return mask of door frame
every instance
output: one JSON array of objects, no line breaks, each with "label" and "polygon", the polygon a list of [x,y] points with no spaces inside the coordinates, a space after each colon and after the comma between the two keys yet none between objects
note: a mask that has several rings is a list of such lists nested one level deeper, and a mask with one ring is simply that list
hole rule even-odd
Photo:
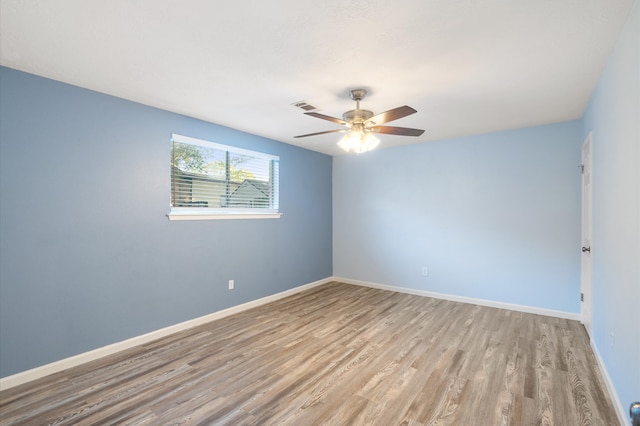
[{"label": "door frame", "polygon": [[[593,154],[592,143],[592,132],[589,132],[581,148],[581,172],[582,180],[581,217],[581,314],[582,322],[590,337],[591,336],[592,316],[592,231],[593,214],[592,159]],[[583,247],[588,247],[590,251],[583,251]]]}]

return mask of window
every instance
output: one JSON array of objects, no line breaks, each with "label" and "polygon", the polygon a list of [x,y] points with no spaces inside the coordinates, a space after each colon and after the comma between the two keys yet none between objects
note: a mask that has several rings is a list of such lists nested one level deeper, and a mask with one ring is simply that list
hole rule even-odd
[{"label": "window", "polygon": [[179,135],[173,134],[171,150],[171,210],[169,220],[225,219],[244,218],[269,218],[280,217],[278,198],[279,168],[279,157],[271,155],[224,145]]}]

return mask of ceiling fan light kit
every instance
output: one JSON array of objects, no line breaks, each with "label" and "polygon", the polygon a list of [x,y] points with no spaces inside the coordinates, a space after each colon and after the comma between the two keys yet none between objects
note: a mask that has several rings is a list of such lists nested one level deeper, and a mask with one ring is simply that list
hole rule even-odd
[{"label": "ceiling fan light kit", "polygon": [[337,145],[345,151],[348,152],[352,151],[358,154],[375,149],[380,144],[380,140],[370,132],[352,131],[349,132],[338,141]]},{"label": "ceiling fan light kit", "polygon": [[350,91],[350,96],[356,103],[356,109],[345,112],[342,119],[337,118],[313,112],[308,112],[304,114],[345,126],[349,129],[339,129],[294,136],[297,138],[313,136],[330,133],[347,133],[338,141],[338,146],[348,152],[352,151],[359,154],[374,149],[379,145],[380,141],[373,133],[379,133],[406,136],[421,136],[425,130],[400,127],[383,126],[379,125],[408,116],[418,111],[408,106],[403,106],[375,115],[372,111],[360,109],[360,102],[366,95],[366,89],[355,89]]}]

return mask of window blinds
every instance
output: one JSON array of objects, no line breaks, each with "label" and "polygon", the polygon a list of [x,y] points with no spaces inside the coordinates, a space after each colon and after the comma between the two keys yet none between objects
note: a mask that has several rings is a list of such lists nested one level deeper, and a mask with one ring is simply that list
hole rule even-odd
[{"label": "window blinds", "polygon": [[197,211],[203,214],[237,214],[261,212],[268,213],[277,213],[279,206],[279,157],[271,155],[173,134],[172,138],[171,155],[171,203],[172,213],[187,210],[191,212]]}]

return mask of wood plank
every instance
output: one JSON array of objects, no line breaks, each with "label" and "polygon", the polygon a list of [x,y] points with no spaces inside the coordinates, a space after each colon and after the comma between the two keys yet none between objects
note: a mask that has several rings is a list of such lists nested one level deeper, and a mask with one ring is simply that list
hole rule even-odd
[{"label": "wood plank", "polygon": [[582,324],[572,321],[337,283],[331,283],[243,312],[186,330],[87,364],[0,392],[0,425],[45,424],[231,424],[235,425],[310,424],[352,425],[364,424],[443,425],[479,424],[504,425],[609,425],[618,422]]}]

